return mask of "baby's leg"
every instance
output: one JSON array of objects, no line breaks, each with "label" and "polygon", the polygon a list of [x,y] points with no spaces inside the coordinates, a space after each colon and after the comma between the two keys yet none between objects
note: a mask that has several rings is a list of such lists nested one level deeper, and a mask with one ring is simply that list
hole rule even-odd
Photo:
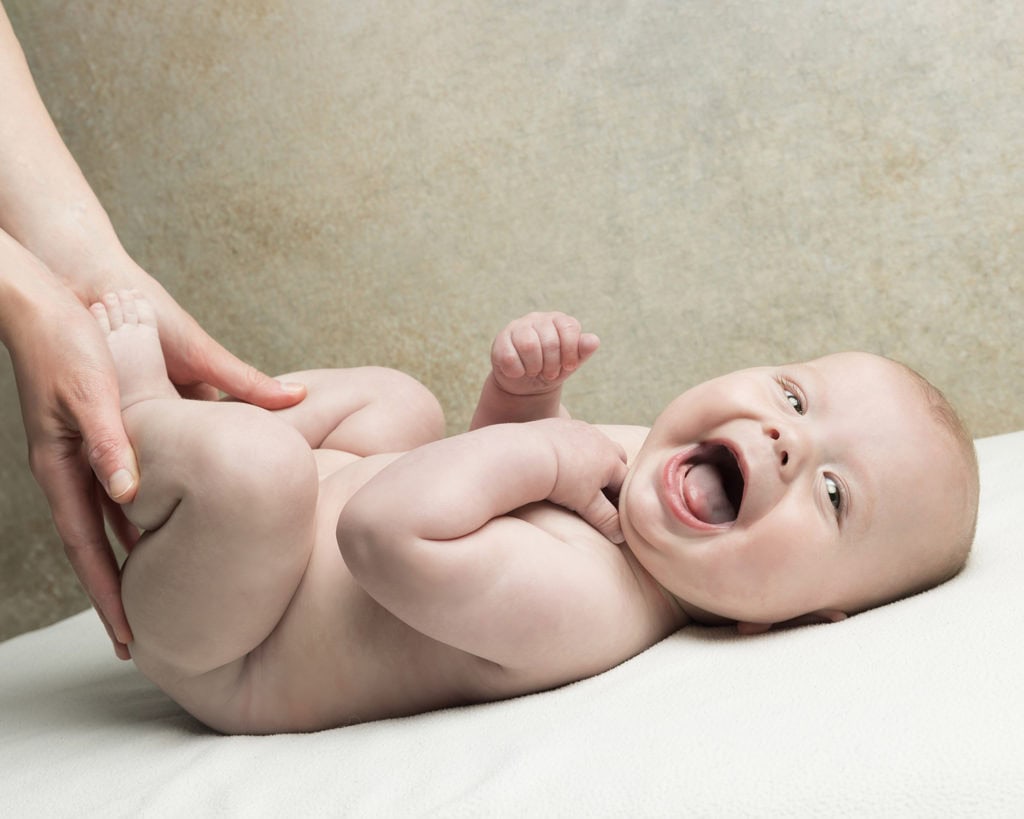
[{"label": "baby's leg", "polygon": [[185,703],[196,690],[187,682],[216,669],[238,678],[246,654],[262,642],[277,624],[302,577],[312,547],[317,489],[316,467],[309,447],[294,429],[264,410],[242,404],[180,400],[166,376],[154,315],[147,302],[126,292],[91,308],[107,338],[118,371],[124,422],[140,462],[140,484],[135,501],[124,507],[125,514],[145,532],[126,562],[122,582],[123,603],[133,632],[132,654],[139,668]]},{"label": "baby's leg", "polygon": [[276,416],[294,426],[313,448],[337,449],[359,455],[405,451],[444,437],[445,421],[439,402],[426,387],[407,374],[388,368],[369,366],[356,368],[311,370],[280,376],[281,380],[306,384],[308,396],[297,405],[275,412]]}]

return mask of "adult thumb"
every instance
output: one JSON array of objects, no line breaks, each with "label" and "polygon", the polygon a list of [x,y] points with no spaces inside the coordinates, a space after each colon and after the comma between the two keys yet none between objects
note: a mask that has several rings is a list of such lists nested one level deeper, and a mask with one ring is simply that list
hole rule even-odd
[{"label": "adult thumb", "polygon": [[133,500],[138,486],[139,472],[136,456],[125,431],[119,410],[111,413],[108,408],[92,407],[88,416],[77,419],[87,459],[91,467],[110,498],[118,504],[124,504]]}]

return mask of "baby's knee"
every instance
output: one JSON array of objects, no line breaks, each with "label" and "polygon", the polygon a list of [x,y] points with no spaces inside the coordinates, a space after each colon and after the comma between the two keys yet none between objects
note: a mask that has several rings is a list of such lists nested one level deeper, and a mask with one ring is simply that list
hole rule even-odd
[{"label": "baby's knee", "polygon": [[381,386],[379,403],[381,412],[388,417],[394,432],[402,438],[400,449],[410,449],[441,438],[445,436],[445,417],[440,403],[434,394],[423,384],[411,375],[398,370],[380,367],[372,367],[373,375]]}]

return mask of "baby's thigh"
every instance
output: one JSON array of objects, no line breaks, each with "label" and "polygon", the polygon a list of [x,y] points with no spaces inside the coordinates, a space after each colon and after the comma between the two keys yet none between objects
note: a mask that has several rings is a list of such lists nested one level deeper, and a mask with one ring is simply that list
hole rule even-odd
[{"label": "baby's thigh", "polygon": [[134,637],[130,647],[138,668],[209,725],[219,712],[216,704],[227,702],[239,683],[245,657],[276,628],[303,576],[313,547],[319,488],[315,461],[309,447],[295,431],[269,413],[244,404],[173,400],[142,401],[125,411],[124,418],[140,462],[141,480],[135,500],[124,508],[130,520],[146,530],[126,560],[122,574],[122,599]]}]

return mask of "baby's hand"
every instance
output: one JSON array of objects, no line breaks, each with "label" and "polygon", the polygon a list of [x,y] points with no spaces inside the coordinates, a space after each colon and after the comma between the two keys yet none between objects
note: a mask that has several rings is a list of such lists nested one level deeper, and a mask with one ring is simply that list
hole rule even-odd
[{"label": "baby's hand", "polygon": [[551,443],[555,453],[557,465],[555,483],[548,496],[548,500],[574,511],[611,541],[620,543],[624,541],[620,526],[616,501],[628,470],[626,453],[623,448],[605,435],[596,427],[583,422],[566,419],[549,419],[536,422],[536,428],[542,430]]},{"label": "baby's hand", "polygon": [[558,311],[542,313],[534,312],[513,321],[500,332],[492,344],[491,357],[494,379],[502,390],[515,395],[537,395],[557,388],[597,350],[600,342],[595,334],[582,332],[580,321]]}]

